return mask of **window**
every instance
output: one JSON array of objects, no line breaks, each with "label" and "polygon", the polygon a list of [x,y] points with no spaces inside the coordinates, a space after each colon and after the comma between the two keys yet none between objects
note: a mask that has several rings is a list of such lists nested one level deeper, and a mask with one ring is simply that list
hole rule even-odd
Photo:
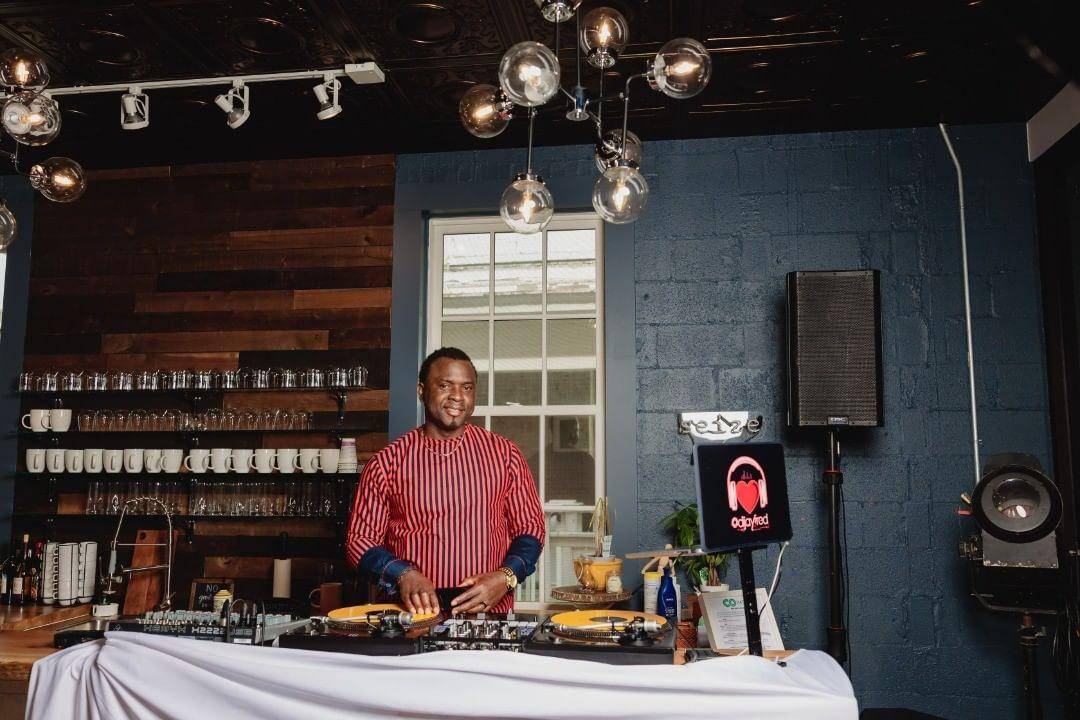
[{"label": "window", "polygon": [[472,356],[478,372],[477,405],[473,422],[509,438],[521,449],[537,482],[548,523],[548,541],[536,573],[518,588],[517,601],[524,604],[550,601],[550,588],[576,584],[572,558],[593,548],[588,525],[597,498],[604,494],[602,222],[594,214],[559,214],[542,233],[525,235],[509,232],[499,218],[433,219],[429,227],[427,352],[442,346],[457,346]]}]

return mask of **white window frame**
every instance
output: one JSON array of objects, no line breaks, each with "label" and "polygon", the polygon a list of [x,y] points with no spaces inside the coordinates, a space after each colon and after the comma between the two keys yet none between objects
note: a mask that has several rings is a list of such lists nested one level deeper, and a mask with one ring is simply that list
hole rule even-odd
[{"label": "white window frame", "polygon": [[[604,288],[604,222],[594,213],[561,213],[555,215],[546,229],[542,244],[541,309],[536,313],[495,312],[495,234],[511,232],[498,216],[478,216],[429,219],[428,226],[426,341],[425,355],[441,346],[443,320],[450,322],[512,320],[541,320],[541,346],[544,350],[542,360],[541,404],[535,406],[515,405],[477,405],[474,414],[486,417],[485,426],[490,428],[491,417],[539,417],[538,484],[546,518],[552,513],[566,513],[567,506],[547,504],[545,479],[547,416],[590,416],[594,418],[595,498],[603,496],[606,490],[605,447]],[[596,372],[595,405],[547,405],[547,319],[596,319]],[[596,313],[547,312],[547,232],[551,231],[594,229],[596,266]],[[489,234],[489,300],[487,313],[442,316],[443,235],[466,234]],[[582,545],[592,546],[588,520],[596,505],[572,506],[568,511],[582,513],[581,531],[549,531],[545,551],[554,550],[558,538],[580,539]],[[517,602],[521,610],[545,605],[546,565],[542,556],[536,571],[539,602]],[[494,333],[488,329],[488,402],[495,397],[494,353]]]}]

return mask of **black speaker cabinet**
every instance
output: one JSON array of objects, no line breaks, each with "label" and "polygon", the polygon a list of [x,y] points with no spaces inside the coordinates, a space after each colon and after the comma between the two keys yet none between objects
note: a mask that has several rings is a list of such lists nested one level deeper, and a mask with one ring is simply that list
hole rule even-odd
[{"label": "black speaker cabinet", "polygon": [[788,381],[788,425],[796,427],[833,426],[883,426],[880,275],[877,270],[790,272],[787,277]]}]

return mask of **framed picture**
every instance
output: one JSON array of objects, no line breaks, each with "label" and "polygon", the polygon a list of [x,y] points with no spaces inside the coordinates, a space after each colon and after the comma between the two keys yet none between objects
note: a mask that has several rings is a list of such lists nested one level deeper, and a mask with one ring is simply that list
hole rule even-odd
[{"label": "framed picture", "polygon": [[225,589],[233,594],[234,588],[234,580],[222,578],[198,578],[192,581],[189,602],[189,610],[198,610],[209,611],[213,610],[213,597],[220,590]]}]

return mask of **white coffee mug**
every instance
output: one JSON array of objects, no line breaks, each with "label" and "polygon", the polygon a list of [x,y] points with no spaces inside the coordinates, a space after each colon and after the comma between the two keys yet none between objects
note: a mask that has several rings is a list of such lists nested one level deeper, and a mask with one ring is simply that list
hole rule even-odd
[{"label": "white coffee mug", "polygon": [[273,449],[260,448],[255,450],[251,460],[251,467],[259,473],[264,474],[271,473],[274,468],[275,450]]},{"label": "white coffee mug", "polygon": [[253,450],[248,448],[240,448],[232,450],[230,469],[236,473],[248,473],[252,467]]},{"label": "white coffee mug", "polygon": [[66,472],[73,473],[81,473],[83,470],[83,451],[80,449],[67,449],[65,452],[65,466]]},{"label": "white coffee mug", "polygon": [[210,452],[210,468],[215,473],[227,473],[230,469],[231,454],[232,450],[227,448],[213,448]]},{"label": "white coffee mug", "polygon": [[123,451],[124,469],[130,473],[139,473],[143,471],[144,463],[144,449],[128,448]]},{"label": "white coffee mug", "polygon": [[276,452],[276,460],[275,465],[280,473],[293,474],[297,468],[296,463],[298,450],[294,448],[279,448]]},{"label": "white coffee mug", "polygon": [[44,432],[50,429],[49,422],[50,411],[47,409],[33,409],[29,412],[21,417],[21,426],[35,432]]},{"label": "white coffee mug", "polygon": [[162,458],[161,462],[162,470],[167,473],[178,473],[183,463],[184,457],[184,450],[180,449],[166,449],[162,451]]},{"label": "white coffee mug", "polygon": [[162,470],[162,449],[145,449],[143,454],[144,459],[143,463],[146,473],[160,473]]},{"label": "white coffee mug", "polygon": [[190,450],[188,455],[183,464],[185,468],[194,473],[206,473],[209,467],[210,457],[210,449],[195,448]]},{"label": "white coffee mug", "polygon": [[103,458],[102,462],[105,472],[110,473],[119,473],[123,469],[124,461],[124,451],[119,449],[106,449],[103,454]]},{"label": "white coffee mug", "polygon": [[318,471],[319,467],[319,454],[320,450],[316,448],[301,448],[299,452],[297,463],[297,469],[299,469],[304,473],[314,473]]},{"label": "white coffee mug", "polygon": [[336,448],[329,448],[320,450],[318,465],[320,470],[325,473],[338,473],[340,450]]},{"label": "white coffee mug", "polygon": [[26,470],[31,473],[40,473],[44,472],[46,463],[46,450],[42,448],[28,448],[25,453]]},{"label": "white coffee mug", "polygon": [[46,450],[45,460],[48,472],[53,473],[60,473],[64,472],[65,463],[64,450],[57,448],[51,448]]},{"label": "white coffee mug", "polygon": [[72,417],[72,409],[52,409],[48,415],[48,425],[49,429],[55,432],[66,432],[70,429]]},{"label": "white coffee mug", "polygon": [[83,461],[84,471],[88,473],[100,473],[103,468],[103,459],[104,449],[83,449]]}]

